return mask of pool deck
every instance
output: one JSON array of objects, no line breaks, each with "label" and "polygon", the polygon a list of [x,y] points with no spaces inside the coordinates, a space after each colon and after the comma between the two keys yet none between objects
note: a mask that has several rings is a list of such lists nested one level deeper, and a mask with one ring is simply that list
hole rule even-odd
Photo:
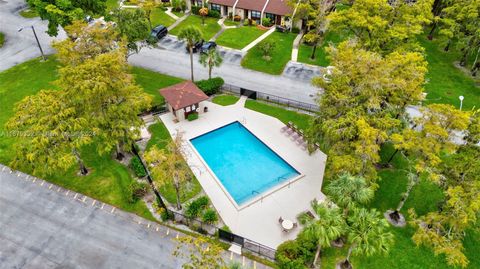
[{"label": "pool deck", "polygon": [[[163,114],[159,116],[173,137],[178,131],[183,133],[185,142],[183,147],[185,158],[204,190],[211,200],[213,205],[219,213],[222,219],[230,229],[234,233],[267,246],[275,248],[284,241],[295,238],[301,228],[300,226],[289,232],[283,232],[278,220],[280,217],[296,221],[296,216],[300,213],[310,209],[310,202],[314,199],[323,200],[324,196],[321,189],[327,155],[320,151],[316,151],[310,155],[280,130],[285,125],[275,118],[244,108],[245,97],[235,104],[230,106],[221,106],[210,102],[206,102],[209,112],[200,114],[198,119],[193,121],[182,121],[175,124],[172,113]],[[220,185],[220,183],[195,150],[189,140],[200,135],[235,121],[240,122],[268,146],[302,174],[300,178],[279,185],[275,191],[266,191],[262,198],[240,209],[236,207]]]}]

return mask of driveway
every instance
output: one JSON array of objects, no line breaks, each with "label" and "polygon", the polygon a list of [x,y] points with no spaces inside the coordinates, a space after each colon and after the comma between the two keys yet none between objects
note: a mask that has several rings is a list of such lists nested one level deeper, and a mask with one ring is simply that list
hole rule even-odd
[{"label": "driveway", "polygon": [[[0,50],[0,71],[5,70],[15,65],[26,61],[41,55],[31,29],[26,27],[22,32],[17,32],[20,27],[34,26],[40,42],[45,54],[52,54],[54,51],[50,44],[54,39],[44,32],[47,30],[47,21],[42,21],[38,18],[27,19],[19,15],[19,11],[27,5],[24,0],[0,0],[0,32],[5,33],[5,44]],[[62,31],[60,31],[58,38],[64,38],[66,34]]]},{"label": "driveway", "polygon": [[[181,268],[182,261],[171,256],[175,243],[171,240],[178,235],[176,231],[114,208],[93,199],[21,173],[13,172],[0,164],[0,268],[33,268],[37,269],[48,268],[161,268]],[[265,268],[242,257],[225,252],[225,259],[232,257],[250,267]]]},{"label": "driveway", "polygon": [[[262,92],[295,100],[311,104],[315,104],[315,99],[320,89],[311,85],[310,81],[303,76],[298,76],[294,74],[279,75],[277,76],[246,69],[240,66],[241,55],[234,50],[220,48],[220,52],[225,56],[224,63],[218,68],[214,68],[211,76],[219,76],[223,78],[226,83],[239,87]],[[168,37],[163,41],[159,42],[159,48],[143,48],[140,52],[129,57],[129,62],[133,65],[138,66],[158,72],[186,79],[190,79],[190,60],[182,42],[176,41],[176,37]],[[194,54],[194,74],[196,80],[204,79],[208,79],[208,69],[199,63],[199,54]]]}]

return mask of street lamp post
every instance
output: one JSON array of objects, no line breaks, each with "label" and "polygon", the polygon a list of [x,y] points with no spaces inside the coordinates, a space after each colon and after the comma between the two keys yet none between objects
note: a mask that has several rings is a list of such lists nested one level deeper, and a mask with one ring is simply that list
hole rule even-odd
[{"label": "street lamp post", "polygon": [[460,110],[462,110],[463,103],[464,97],[465,96],[459,96],[460,104]]},{"label": "street lamp post", "polygon": [[[30,26],[32,30],[38,46],[42,56],[43,60],[46,61],[46,58],[44,54],[43,50],[41,46],[35,30],[34,26],[32,25]],[[22,27],[18,29],[18,32],[20,32],[26,27]]]}]

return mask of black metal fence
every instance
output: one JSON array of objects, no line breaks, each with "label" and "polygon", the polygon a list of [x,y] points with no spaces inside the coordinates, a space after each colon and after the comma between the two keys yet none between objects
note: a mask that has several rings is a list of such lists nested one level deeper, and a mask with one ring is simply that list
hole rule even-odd
[{"label": "black metal fence", "polygon": [[319,106],[315,104],[312,104],[294,100],[287,98],[279,96],[258,91],[254,91],[239,87],[228,84],[223,84],[222,91],[233,94],[238,95],[244,95],[250,98],[255,99],[261,100],[267,102],[273,103],[278,105],[305,111],[310,112],[315,112],[319,111]]},{"label": "black metal fence", "polygon": [[190,218],[180,213],[176,212],[170,210],[173,221],[187,226],[191,229],[206,235],[214,236],[219,238],[219,239],[228,243],[234,243],[242,247],[242,251],[247,251],[261,256],[273,261],[275,258],[275,254],[276,250],[249,239],[240,236],[233,233],[217,227],[214,225],[203,222],[199,220]]}]

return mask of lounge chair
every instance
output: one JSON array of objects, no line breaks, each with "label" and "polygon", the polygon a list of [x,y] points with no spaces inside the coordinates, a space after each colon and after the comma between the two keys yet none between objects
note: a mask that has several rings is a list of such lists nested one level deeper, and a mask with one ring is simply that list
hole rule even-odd
[{"label": "lounge chair", "polygon": [[301,137],[297,132],[293,132],[293,134],[291,136],[291,140],[294,141]]},{"label": "lounge chair", "polygon": [[281,216],[278,221],[279,221],[280,224],[283,223],[283,218]]},{"label": "lounge chair", "polygon": [[290,123],[292,122],[288,122],[285,126],[281,128],[281,131],[282,133],[287,131],[287,130],[291,129],[292,124]]},{"label": "lounge chair", "polygon": [[294,228],[298,227],[298,223],[296,222],[293,223],[293,228]]}]

